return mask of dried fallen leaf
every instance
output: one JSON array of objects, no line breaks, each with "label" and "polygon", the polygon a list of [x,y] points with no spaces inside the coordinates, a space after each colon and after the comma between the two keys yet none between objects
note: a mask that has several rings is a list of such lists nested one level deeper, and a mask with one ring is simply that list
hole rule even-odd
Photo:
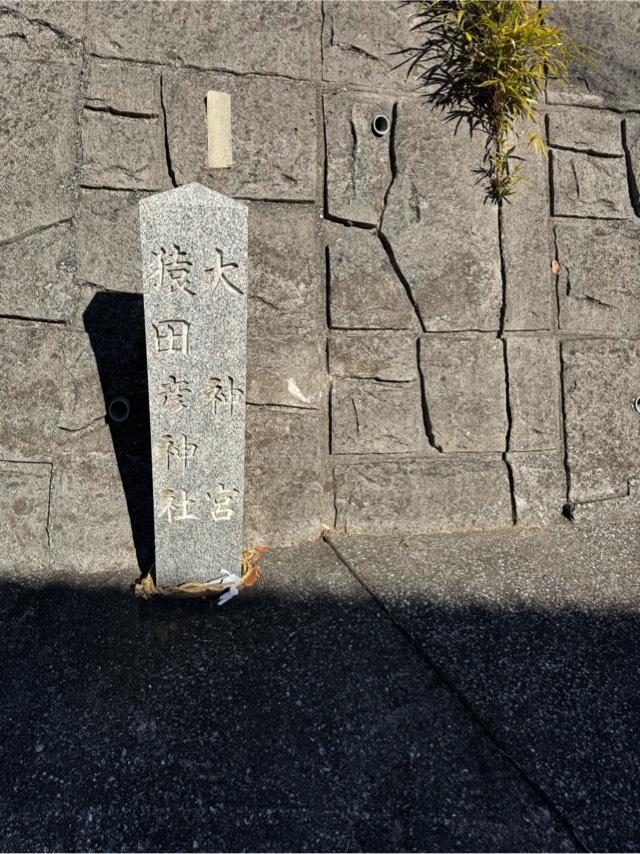
[{"label": "dried fallen leaf", "polygon": [[[246,583],[244,580],[248,573],[257,568],[257,562],[261,554],[271,549],[266,546],[257,546],[252,548],[243,550],[242,557],[243,585]],[[255,584],[256,577],[250,582]]]},{"label": "dried fallen leaf", "polygon": [[259,578],[261,574],[257,566],[253,566],[243,577],[243,586],[251,586],[256,583]]}]

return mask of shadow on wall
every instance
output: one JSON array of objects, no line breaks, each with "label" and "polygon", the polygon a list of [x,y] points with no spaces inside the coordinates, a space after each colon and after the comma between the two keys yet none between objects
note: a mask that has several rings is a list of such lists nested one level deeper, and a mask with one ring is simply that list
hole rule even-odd
[{"label": "shadow on wall", "polygon": [[447,4],[423,4],[414,0],[402,0],[401,6],[407,7],[407,14],[412,22],[411,31],[423,40],[419,46],[406,47],[393,53],[398,58],[394,69],[405,68],[407,79],[414,79],[421,84],[423,97],[434,109],[444,114],[444,121],[454,123],[456,134],[461,124],[466,124],[469,134],[479,129],[486,132],[486,90],[481,90],[469,81],[468,67],[465,63],[468,51],[463,29],[450,24],[446,16],[453,13],[449,11]]},{"label": "shadow on wall", "polygon": [[151,451],[143,299],[142,295],[122,292],[101,292],[96,294],[84,313],[83,320],[97,363],[113,445],[126,499],[138,564],[144,575],[154,563],[154,526]]},{"label": "shadow on wall", "polygon": [[476,720],[378,608],[356,596],[302,595],[252,590],[222,609],[209,602],[143,602],[118,589],[75,590],[52,586],[40,592],[4,585],[0,590],[4,629],[0,641],[3,699],[0,709],[1,801],[0,846],[3,850],[292,851],[435,851],[638,850],[640,795],[638,614],[460,607],[415,600],[414,607],[435,635],[426,647],[475,712]]}]

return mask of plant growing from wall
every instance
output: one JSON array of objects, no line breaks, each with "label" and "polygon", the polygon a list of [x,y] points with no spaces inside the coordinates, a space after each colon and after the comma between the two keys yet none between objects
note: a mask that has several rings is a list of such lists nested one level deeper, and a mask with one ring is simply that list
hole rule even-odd
[{"label": "plant growing from wall", "polygon": [[[548,22],[545,17],[552,9],[526,0],[410,0],[409,5],[418,7],[414,29],[421,32],[423,39],[421,46],[408,49],[409,73],[416,72],[428,91],[427,96],[434,105],[448,111],[450,119],[468,122],[471,129],[480,129],[487,135],[483,166],[477,170],[480,180],[486,180],[487,197],[496,203],[511,196],[521,177],[521,158],[516,152],[519,132],[526,123],[538,125],[537,104],[548,76],[567,82],[569,61],[579,57],[586,60],[585,48],[574,42],[563,29]],[[529,132],[529,142],[535,152],[545,152],[542,134],[537,129]]]}]

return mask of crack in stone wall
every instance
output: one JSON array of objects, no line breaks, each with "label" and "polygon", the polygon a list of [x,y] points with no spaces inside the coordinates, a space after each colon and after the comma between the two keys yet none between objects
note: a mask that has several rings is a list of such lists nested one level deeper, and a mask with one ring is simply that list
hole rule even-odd
[{"label": "crack in stone wall", "polygon": [[518,518],[514,476],[513,468],[509,460],[510,442],[513,420],[512,419],[512,406],[510,392],[510,384],[509,363],[507,349],[507,343],[504,337],[504,332],[507,309],[507,277],[503,246],[503,202],[500,202],[498,208],[498,218],[497,222],[498,234],[498,246],[500,257],[500,268],[502,284],[502,303],[499,322],[498,338],[502,340],[504,366],[505,402],[507,424],[505,436],[505,446],[503,458],[507,472],[510,494],[513,525],[517,524]]},{"label": "crack in stone wall", "polygon": [[[609,223],[616,229],[637,215],[634,202],[635,171],[632,159],[635,146],[629,144],[627,123],[635,119],[635,110],[623,111],[608,103],[608,112],[591,113],[583,104],[571,102],[571,107],[550,107],[546,122],[549,153],[548,170],[534,165],[533,189],[521,189],[520,198],[540,192],[540,203],[518,199],[506,209],[508,230],[501,210],[498,225],[501,295],[496,331],[469,324],[440,328],[420,312],[425,298],[415,299],[415,273],[396,252],[397,234],[387,233],[388,202],[403,178],[395,142],[390,152],[392,176],[384,196],[379,231],[397,277],[402,281],[425,333],[443,335],[454,343],[456,336],[472,332],[501,339],[504,364],[503,380],[507,419],[502,458],[507,472],[514,523],[539,523],[559,519],[571,492],[571,455],[567,449],[573,441],[564,404],[572,392],[564,382],[564,368],[547,344],[549,335],[555,340],[590,339],[615,341],[633,321],[634,309],[622,311],[622,297],[584,291],[583,275],[576,290],[570,283],[570,268],[555,276],[548,270],[554,257],[565,263],[550,226],[552,222],[584,223],[586,234]],[[543,399],[545,384],[534,390],[519,365],[516,381],[512,376],[509,341],[522,334],[524,341],[538,335],[532,357],[545,353],[544,380],[550,392],[548,402]],[[561,282],[576,306],[581,303],[602,315],[589,315],[589,326],[584,325],[587,315],[575,313],[574,328],[567,327],[568,304],[560,301]],[[613,243],[603,262],[602,279],[612,278],[611,295],[616,292],[614,271],[624,257],[624,248],[614,254]],[[431,449],[441,448],[428,406],[423,419]],[[419,228],[424,209],[420,200],[413,221],[406,217],[402,229]],[[406,111],[402,97],[394,107],[394,137]],[[521,395],[534,392],[542,410],[541,414]],[[458,220],[448,224],[451,244],[455,244]],[[518,447],[511,446],[515,416],[518,420]],[[443,168],[442,148],[434,144],[431,150],[437,152],[437,168]],[[411,211],[416,202],[404,194],[405,211]],[[432,217],[431,233],[437,232],[432,205],[426,216]],[[573,438],[574,457],[580,454],[579,444]],[[423,246],[428,247],[429,231],[425,231]],[[531,240],[536,231],[539,227],[540,241]],[[626,377],[632,395],[633,376]],[[423,270],[430,267],[423,253]],[[420,130],[429,128],[426,116]],[[602,498],[615,503],[616,495]],[[424,389],[425,369],[422,365],[421,375]],[[332,200],[327,186],[324,199]],[[329,204],[328,217],[336,219]],[[337,40],[332,36],[327,42],[332,46]],[[603,433],[603,447],[606,453],[607,441]],[[442,256],[449,258],[450,245]],[[535,255],[527,244],[535,244]],[[548,187],[548,208],[544,205]],[[605,265],[613,271],[607,277]],[[425,531],[431,526],[425,518]],[[326,181],[333,180],[327,170]],[[358,91],[352,97],[364,97]]]},{"label": "crack in stone wall", "polygon": [[[0,426],[0,454],[50,465],[46,531],[51,564],[86,570],[99,552],[112,551],[119,568],[134,563],[130,494],[124,496],[104,392],[141,395],[132,366],[139,358],[133,321],[140,313],[137,204],[145,195],[195,180],[248,202],[251,227],[249,308],[250,350],[247,455],[247,543],[291,543],[341,524],[352,530],[426,531],[552,523],[568,506],[575,521],[598,519],[600,504],[609,513],[635,514],[640,418],[632,405],[640,390],[634,359],[640,331],[637,291],[639,102],[604,69],[600,83],[583,71],[585,85],[565,94],[552,87],[544,109],[549,158],[523,163],[528,182],[501,212],[485,204],[471,170],[482,159],[482,138],[454,136],[395,65],[388,51],[408,39],[407,11],[393,4],[273,4],[261,38],[242,10],[202,18],[206,4],[183,4],[183,26],[171,51],[162,35],[171,3],[153,19],[132,13],[126,26],[106,3],[69,8],[53,3],[34,16],[0,10],[3,85],[17,130],[9,141],[14,168],[1,203],[0,274],[6,284],[0,302],[8,353],[0,385],[29,389],[31,411],[16,393]],[[232,93],[234,166],[225,171],[207,170],[204,98],[209,87]],[[115,360],[120,374],[105,385],[93,350],[119,334],[128,344]],[[95,545],[72,539],[77,526],[89,529],[100,512],[111,521]],[[637,25],[638,10],[624,6],[611,19],[618,40]],[[389,134],[374,136],[370,122],[378,112],[390,118]],[[142,454],[131,433],[130,471],[143,471]],[[20,201],[37,196],[37,209]]]},{"label": "crack in stone wall", "polygon": [[172,163],[168,129],[168,120],[166,107],[163,94],[163,83],[164,79],[162,73],[160,76],[160,102],[163,121],[163,134],[165,155],[165,159],[167,174],[173,187],[178,186]]}]

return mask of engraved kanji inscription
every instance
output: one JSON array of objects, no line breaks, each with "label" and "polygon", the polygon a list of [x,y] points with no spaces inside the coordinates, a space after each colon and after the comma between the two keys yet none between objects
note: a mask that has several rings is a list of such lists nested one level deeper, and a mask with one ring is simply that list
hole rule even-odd
[{"label": "engraved kanji inscription", "polygon": [[213,276],[212,286],[214,291],[221,282],[230,292],[240,295],[244,293],[229,277],[229,271],[238,268],[238,264],[233,262],[223,263],[223,254],[222,250],[216,248],[214,252],[214,266],[205,269],[205,272]]},{"label": "engraved kanji inscription", "polygon": [[186,354],[189,352],[189,322],[181,320],[168,320],[164,321],[151,322],[156,335],[155,342],[156,352],[180,352]]},{"label": "engraved kanji inscription", "polygon": [[197,516],[190,512],[196,500],[183,488],[176,490],[168,488],[164,490],[163,498],[164,500],[159,513],[160,518],[165,516],[170,524],[175,522],[189,520],[198,520]]},{"label": "engraved kanji inscription", "polygon": [[177,470],[184,474],[194,459],[197,448],[196,444],[188,441],[186,434],[180,434],[177,438],[167,433],[163,438],[163,450],[166,455],[167,465],[168,471]]},{"label": "engraved kanji inscription", "polygon": [[168,289],[172,293],[181,292],[191,295],[195,294],[190,278],[190,273],[192,265],[187,252],[176,243],[168,247],[161,246],[159,251],[153,253],[158,259],[158,267],[154,274],[153,285],[158,289]]},{"label": "engraved kanji inscription", "polygon": [[213,377],[209,379],[208,399],[211,406],[212,414],[227,413],[232,416],[234,412],[234,407],[240,404],[244,395],[244,391],[235,384],[234,379],[230,376],[224,377]]},{"label": "engraved kanji inscription", "polygon": [[[168,588],[187,582],[205,582],[242,573],[245,436],[245,420],[249,390],[246,377],[248,270],[248,205],[195,182],[170,189],[166,181],[166,192],[145,193],[139,202],[141,282],[144,299],[144,338],[148,384],[149,444],[153,497],[151,534],[155,540],[156,585]],[[172,33],[168,29],[165,37],[171,41]]]},{"label": "engraved kanji inscription", "polygon": [[192,393],[189,382],[174,375],[170,375],[166,381],[162,383],[161,390],[159,394],[162,400],[163,407],[172,413],[177,414],[188,408],[190,403],[190,396]]},{"label": "engraved kanji inscription", "polygon": [[239,490],[232,488],[227,488],[224,483],[218,483],[214,491],[206,493],[207,499],[210,503],[211,518],[215,521],[226,521],[232,518],[237,508],[236,503]]}]

